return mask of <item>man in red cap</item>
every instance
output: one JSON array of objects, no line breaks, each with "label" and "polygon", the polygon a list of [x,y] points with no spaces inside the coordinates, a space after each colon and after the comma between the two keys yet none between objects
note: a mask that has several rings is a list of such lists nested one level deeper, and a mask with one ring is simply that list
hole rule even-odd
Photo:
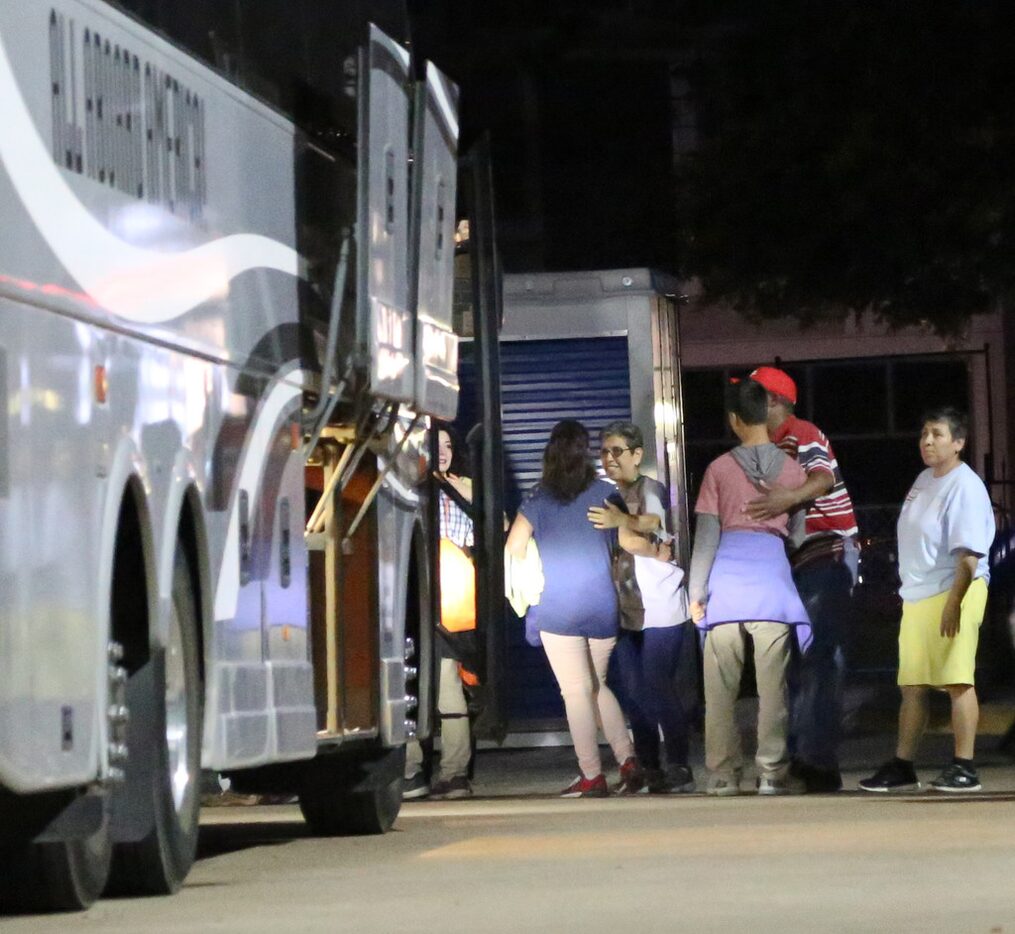
[{"label": "man in red cap", "polygon": [[807,474],[807,483],[794,490],[770,485],[765,494],[746,507],[753,519],[767,519],[806,505],[805,542],[791,558],[797,588],[810,617],[815,640],[801,660],[791,715],[790,733],[795,744],[794,774],[805,782],[808,792],[835,791],[842,787],[837,753],[841,735],[841,684],[844,665],[842,638],[858,567],[857,526],[853,507],[830,442],[815,424],[796,417],[797,388],[792,378],[781,369],[765,366],[755,369],[749,377],[768,391],[768,429],[771,440],[789,455],[796,458]]}]

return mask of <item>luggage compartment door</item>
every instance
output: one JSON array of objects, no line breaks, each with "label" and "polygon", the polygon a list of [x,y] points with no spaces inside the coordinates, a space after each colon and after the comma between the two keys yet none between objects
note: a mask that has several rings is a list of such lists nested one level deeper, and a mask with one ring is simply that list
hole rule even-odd
[{"label": "luggage compartment door", "polygon": [[408,180],[409,106],[409,53],[371,23],[363,70],[363,90],[360,101],[358,247],[359,344],[367,356],[371,391],[376,395],[402,402],[412,402],[414,387],[414,332],[409,293],[409,209]]},{"label": "luggage compartment door", "polygon": [[458,90],[432,63],[427,62],[425,81],[416,84],[413,185],[413,245],[415,249],[415,303],[417,319],[415,350],[415,410],[448,421],[455,419],[458,402],[458,339],[452,328],[458,129]]}]

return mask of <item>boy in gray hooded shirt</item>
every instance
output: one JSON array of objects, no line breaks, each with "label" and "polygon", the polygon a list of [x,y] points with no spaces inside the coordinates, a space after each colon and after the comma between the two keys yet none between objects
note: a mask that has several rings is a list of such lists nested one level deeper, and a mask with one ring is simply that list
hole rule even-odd
[{"label": "boy in gray hooded shirt", "polygon": [[755,521],[744,508],[769,483],[795,489],[807,480],[802,468],[767,439],[767,393],[763,387],[749,379],[730,385],[726,400],[727,418],[741,445],[711,462],[704,476],[696,507],[697,525],[690,571],[691,612],[696,624],[707,632],[704,649],[704,670],[706,713],[706,763],[713,776],[708,792],[717,795],[739,794],[743,759],[733,711],[743,669],[746,635],[752,636],[759,697],[757,769],[759,794],[786,794],[797,790],[788,775],[786,673],[793,627],[802,645],[809,640],[809,620],[793,583],[786,549],[803,538],[803,513]]}]

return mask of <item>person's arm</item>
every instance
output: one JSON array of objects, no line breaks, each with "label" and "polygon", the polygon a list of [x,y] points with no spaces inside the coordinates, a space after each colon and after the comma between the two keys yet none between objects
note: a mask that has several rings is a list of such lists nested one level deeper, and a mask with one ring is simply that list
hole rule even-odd
[{"label": "person's arm", "polygon": [[834,485],[834,475],[824,468],[815,468],[807,474],[807,479],[802,486],[792,489],[785,487],[780,484],[768,484],[762,481],[762,487],[766,490],[765,494],[747,504],[746,512],[754,520],[764,520],[774,518],[784,513],[789,513],[829,492]]},{"label": "person's arm", "polygon": [[961,603],[974,578],[980,556],[967,549],[957,549],[955,553],[957,560],[955,578],[948,594],[941,618],[940,627],[940,636],[948,638],[952,638],[960,632]]},{"label": "person's arm", "polygon": [[704,610],[707,600],[708,580],[718,547],[721,531],[720,519],[716,514],[699,513],[697,517],[688,584],[692,615],[695,622],[700,622],[704,615]]},{"label": "person's arm", "polygon": [[527,545],[533,534],[533,526],[522,513],[518,513],[508,533],[505,545],[506,552],[519,559],[525,559]]},{"label": "person's arm", "polygon": [[804,542],[806,531],[806,510],[802,508],[798,508],[789,513],[787,525],[787,537],[790,555],[797,550]]},{"label": "person's arm", "polygon": [[603,530],[612,528],[623,529],[632,532],[650,534],[661,528],[662,523],[659,515],[647,514],[633,515],[624,512],[616,505],[605,499],[603,507],[590,507],[586,516],[596,529]]},{"label": "person's arm", "polygon": [[624,550],[633,555],[654,558],[663,561],[670,561],[672,554],[672,550],[670,544],[650,538],[621,526],[618,530],[619,544]]},{"label": "person's arm", "polygon": [[473,501],[473,486],[471,478],[467,477],[462,477],[449,473],[443,475],[437,474],[438,477],[442,477],[463,499],[470,503]]}]

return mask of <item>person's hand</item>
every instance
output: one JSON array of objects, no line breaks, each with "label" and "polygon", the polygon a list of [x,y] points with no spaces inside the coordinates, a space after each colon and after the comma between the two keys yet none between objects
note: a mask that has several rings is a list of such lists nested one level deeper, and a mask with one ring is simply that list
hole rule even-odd
[{"label": "person's hand", "polygon": [[953,638],[960,632],[960,622],[961,608],[960,604],[949,599],[946,603],[942,613],[940,625],[940,636],[947,638]]},{"label": "person's hand", "polygon": [[797,505],[796,497],[794,491],[777,484],[768,485],[764,480],[758,485],[765,491],[764,495],[747,503],[744,510],[751,519],[758,520],[765,520],[774,518],[790,511]]},{"label": "person's hand", "polygon": [[655,556],[657,560],[668,563],[672,560],[673,554],[673,550],[672,543],[668,542],[659,542],[657,545],[656,555]]},{"label": "person's hand", "polygon": [[696,624],[702,622],[705,616],[705,603],[702,601],[692,601],[690,605],[690,610],[692,619]]},{"label": "person's hand", "polygon": [[612,503],[604,500],[604,507],[590,507],[587,512],[587,518],[595,528],[601,530],[620,527],[625,521],[626,515],[619,507]]},{"label": "person's hand", "polygon": [[473,496],[473,487],[471,478],[462,477],[449,473],[436,475],[447,481],[463,499],[471,503]]}]

